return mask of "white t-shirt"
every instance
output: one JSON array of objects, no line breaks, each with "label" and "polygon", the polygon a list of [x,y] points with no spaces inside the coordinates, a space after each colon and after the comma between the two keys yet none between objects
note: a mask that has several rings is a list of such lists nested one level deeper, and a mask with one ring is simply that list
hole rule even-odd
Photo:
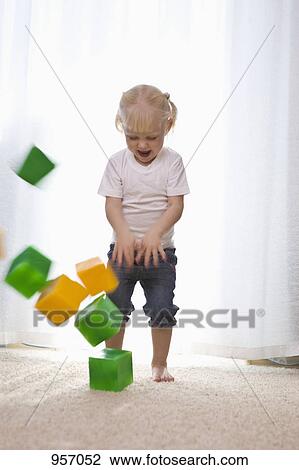
[{"label": "white t-shirt", "polygon": [[[163,147],[156,157],[149,165],[145,166],[138,163],[133,154],[128,148],[123,149],[110,157],[103,175],[98,192],[101,195],[122,198],[123,215],[130,229],[136,238],[142,238],[148,230],[161,216],[167,208],[168,204],[167,196],[184,195],[190,193],[183,163],[181,156],[176,152],[168,147]],[[170,230],[161,237],[161,243],[163,248],[174,247],[173,237],[174,233],[173,225]],[[114,229],[111,242],[114,243],[117,238]]]}]

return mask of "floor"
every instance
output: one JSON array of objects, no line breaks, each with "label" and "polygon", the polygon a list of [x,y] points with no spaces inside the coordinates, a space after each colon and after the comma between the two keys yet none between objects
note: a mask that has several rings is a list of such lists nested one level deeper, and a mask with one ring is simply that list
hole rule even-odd
[{"label": "floor", "polygon": [[35,348],[19,345],[0,349],[0,414],[1,418],[0,449],[299,449],[299,366],[283,367],[265,361],[248,362],[241,360],[195,355],[177,355],[175,361],[176,367],[169,369],[176,379],[174,383],[153,383],[150,378],[148,365],[134,363],[134,383],[120,393],[96,391],[89,390],[88,375],[88,352],[68,353],[62,350]]}]

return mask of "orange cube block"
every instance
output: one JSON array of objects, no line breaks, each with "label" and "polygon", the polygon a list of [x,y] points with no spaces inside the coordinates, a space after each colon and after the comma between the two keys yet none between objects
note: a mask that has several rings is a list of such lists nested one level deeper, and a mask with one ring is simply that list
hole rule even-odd
[{"label": "orange cube block", "polygon": [[105,276],[106,276],[105,281],[106,283],[104,291],[108,293],[114,291],[118,286],[119,282],[117,277],[113,269],[108,262],[106,269]]},{"label": "orange cube block", "polygon": [[99,257],[95,257],[82,262],[76,264],[76,268],[78,276],[82,282],[85,286],[90,295],[95,295],[103,291],[110,292],[115,289],[119,283],[117,278],[113,270],[109,265],[106,267]]},{"label": "orange cube block", "polygon": [[80,304],[88,295],[88,291],[80,284],[70,279],[65,275],[62,275],[50,282],[50,283],[42,292],[35,305],[35,306],[41,313],[45,314],[52,323],[56,325],[60,325],[68,319],[79,310]]}]

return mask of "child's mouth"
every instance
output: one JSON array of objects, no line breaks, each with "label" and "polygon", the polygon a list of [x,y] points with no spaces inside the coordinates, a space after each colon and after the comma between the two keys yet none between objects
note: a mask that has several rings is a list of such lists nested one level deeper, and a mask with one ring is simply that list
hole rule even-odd
[{"label": "child's mouth", "polygon": [[144,158],[148,157],[151,153],[151,151],[150,150],[146,151],[142,151],[138,150],[137,153],[138,151],[138,155]]}]

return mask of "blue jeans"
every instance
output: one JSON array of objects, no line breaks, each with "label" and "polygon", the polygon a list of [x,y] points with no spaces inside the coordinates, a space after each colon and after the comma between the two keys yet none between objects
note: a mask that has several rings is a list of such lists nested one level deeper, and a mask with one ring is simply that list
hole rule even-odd
[{"label": "blue jeans", "polygon": [[[143,289],[147,303],[143,306],[144,314],[150,318],[148,325],[151,327],[173,327],[177,322],[174,317],[179,308],[173,304],[174,293],[176,278],[176,270],[177,258],[175,254],[176,248],[164,248],[167,259],[165,263],[158,252],[159,263],[157,269],[153,264],[153,258],[151,255],[148,270],[144,265],[144,259],[140,259],[140,265],[135,262],[130,270],[126,271],[126,263],[123,259],[122,266],[118,268],[117,259],[113,264],[111,259],[115,243],[111,243],[109,252],[107,254],[110,264],[118,277],[119,283],[118,287],[112,292],[107,295],[123,314],[125,322],[129,321],[129,316],[135,309],[131,299],[136,282],[139,281]],[[135,252],[134,259],[137,253]]]}]

